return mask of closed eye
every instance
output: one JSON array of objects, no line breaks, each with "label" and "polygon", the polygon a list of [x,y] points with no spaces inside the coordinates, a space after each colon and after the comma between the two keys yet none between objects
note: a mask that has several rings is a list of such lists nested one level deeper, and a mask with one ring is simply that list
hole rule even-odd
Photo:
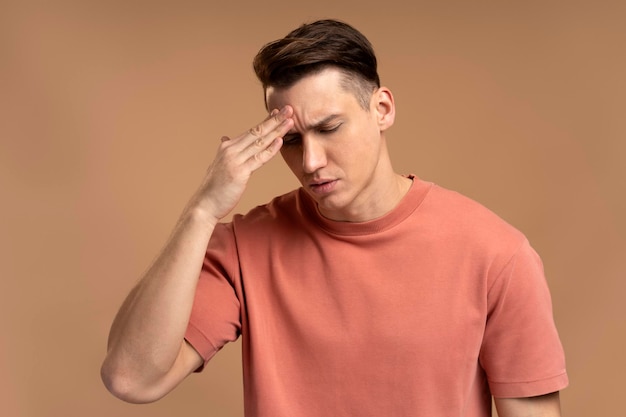
[{"label": "closed eye", "polygon": [[339,124],[333,127],[323,128],[321,128],[319,129],[319,133],[324,134],[328,134],[336,132],[339,128],[340,128],[341,124]]},{"label": "closed eye", "polygon": [[[301,134],[297,133],[289,133],[283,136],[283,145],[289,146],[293,145],[297,145],[302,142],[302,138]],[[342,123],[336,124],[338,125],[327,127],[321,127],[317,128],[317,133],[324,135],[329,135],[336,132],[341,127]]]}]

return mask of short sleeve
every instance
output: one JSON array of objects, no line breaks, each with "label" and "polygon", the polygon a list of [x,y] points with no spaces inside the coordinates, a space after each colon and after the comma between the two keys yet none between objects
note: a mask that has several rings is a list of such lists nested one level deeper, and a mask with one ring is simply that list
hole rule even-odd
[{"label": "short sleeve", "polygon": [[486,373],[492,396],[507,398],[536,396],[558,391],[566,387],[568,383],[563,349],[553,319],[551,298],[540,258],[525,239],[518,250],[494,280],[488,293],[488,314],[483,344],[480,355],[480,362]]},{"label": "short sleeve", "polygon": [[184,337],[201,356],[206,364],[226,343],[236,340],[240,334],[241,324],[240,302],[238,298],[235,284],[238,274],[235,242],[230,224],[218,224],[213,233],[208,246],[199,279],[189,323]]}]

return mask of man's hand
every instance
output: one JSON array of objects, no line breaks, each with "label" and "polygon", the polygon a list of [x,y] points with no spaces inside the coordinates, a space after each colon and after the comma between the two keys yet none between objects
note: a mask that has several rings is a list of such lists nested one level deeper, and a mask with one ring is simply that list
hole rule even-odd
[{"label": "man's hand", "polygon": [[274,109],[268,118],[249,130],[234,138],[223,137],[214,161],[209,167],[205,178],[200,188],[192,200],[216,222],[228,214],[235,206],[243,193],[252,173],[267,162],[277,154],[282,145],[282,138],[293,126],[293,110],[289,105],[279,111]]}]

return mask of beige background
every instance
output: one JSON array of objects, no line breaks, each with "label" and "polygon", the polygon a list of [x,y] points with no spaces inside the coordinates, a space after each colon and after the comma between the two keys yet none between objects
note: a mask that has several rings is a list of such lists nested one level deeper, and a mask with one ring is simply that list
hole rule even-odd
[{"label": "beige background", "polygon": [[[0,414],[4,416],[242,416],[239,344],[230,345],[199,375],[186,380],[175,392],[156,404],[133,407],[108,395],[98,377],[109,325],[124,296],[164,242],[186,200],[200,180],[222,134],[235,135],[264,117],[260,89],[251,70],[251,58],[262,45],[305,21],[325,17],[345,18],[369,36],[379,54],[381,79],[396,94],[397,124],[390,132],[391,151],[399,172],[413,173],[476,198],[526,233],[544,260],[554,303],[554,313],[567,354],[571,386],[561,394],[565,416],[625,415],[623,374],[626,370],[625,304],[626,205],[624,160],[626,156],[626,9],[623,2],[574,1],[460,2],[403,0],[342,2],[323,0],[301,5],[285,2],[237,2],[73,1],[1,1],[0,5],[0,199]],[[243,211],[297,185],[278,158],[256,174],[238,210]]]}]

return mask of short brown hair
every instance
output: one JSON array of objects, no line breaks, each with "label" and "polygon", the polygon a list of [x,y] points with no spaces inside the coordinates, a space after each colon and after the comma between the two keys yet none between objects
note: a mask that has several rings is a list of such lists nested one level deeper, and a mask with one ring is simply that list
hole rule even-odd
[{"label": "short brown hair", "polygon": [[319,72],[329,67],[336,67],[344,73],[343,86],[354,91],[360,103],[365,109],[369,109],[369,99],[374,89],[381,86],[377,70],[377,61],[372,45],[364,35],[351,26],[341,21],[326,19],[302,25],[282,38],[267,44],[258,52],[253,62],[254,70],[265,91],[268,87],[285,88],[290,87],[305,76]]}]

